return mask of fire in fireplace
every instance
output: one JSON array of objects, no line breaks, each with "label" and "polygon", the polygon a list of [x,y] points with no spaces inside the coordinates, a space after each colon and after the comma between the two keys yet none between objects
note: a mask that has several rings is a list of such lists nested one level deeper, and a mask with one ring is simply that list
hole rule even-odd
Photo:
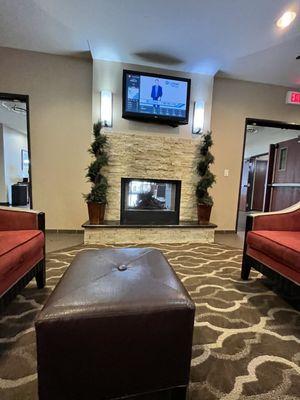
[{"label": "fire in fireplace", "polygon": [[179,223],[180,196],[181,186],[181,181],[171,180],[144,179],[128,178],[121,178],[121,224],[136,225],[175,225]]}]

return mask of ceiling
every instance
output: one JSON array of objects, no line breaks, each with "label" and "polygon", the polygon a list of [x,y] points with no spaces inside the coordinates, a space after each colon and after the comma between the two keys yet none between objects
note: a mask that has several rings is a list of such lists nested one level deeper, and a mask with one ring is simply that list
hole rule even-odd
[{"label": "ceiling", "polygon": [[274,144],[291,139],[299,137],[299,131],[291,129],[285,129],[268,127],[256,126],[255,127],[251,125],[252,126],[247,126],[252,130],[249,132],[247,132],[246,138],[244,158],[248,158],[252,156],[269,152],[269,148],[270,144]]},{"label": "ceiling", "polygon": [[26,103],[9,101],[4,101],[0,100],[0,124],[5,125],[14,130],[16,130],[26,135],[27,135],[27,120],[26,107]]},{"label": "ceiling", "polygon": [[[217,73],[222,76],[295,87],[300,87],[300,60],[296,61],[296,56],[300,55],[300,0],[162,0],[0,0],[0,46],[17,48],[56,54],[86,55],[90,50],[94,59],[99,59],[154,66],[183,71],[203,73],[213,75]],[[298,16],[291,26],[281,31],[275,26],[275,21],[287,8],[296,11]]]}]

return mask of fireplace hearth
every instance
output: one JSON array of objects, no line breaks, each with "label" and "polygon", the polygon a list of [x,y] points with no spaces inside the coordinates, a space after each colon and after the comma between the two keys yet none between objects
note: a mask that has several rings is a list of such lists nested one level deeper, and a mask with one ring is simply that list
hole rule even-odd
[{"label": "fireplace hearth", "polygon": [[175,225],[179,224],[180,199],[181,187],[181,181],[175,180],[141,179],[131,178],[121,178],[121,224],[130,225]]}]

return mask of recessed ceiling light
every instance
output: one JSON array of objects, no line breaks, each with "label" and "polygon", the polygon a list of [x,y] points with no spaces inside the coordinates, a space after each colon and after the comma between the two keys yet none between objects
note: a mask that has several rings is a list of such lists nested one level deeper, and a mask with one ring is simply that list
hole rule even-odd
[{"label": "recessed ceiling light", "polygon": [[277,20],[276,25],[281,29],[283,29],[287,27],[293,22],[296,17],[296,12],[292,11],[287,11]]}]

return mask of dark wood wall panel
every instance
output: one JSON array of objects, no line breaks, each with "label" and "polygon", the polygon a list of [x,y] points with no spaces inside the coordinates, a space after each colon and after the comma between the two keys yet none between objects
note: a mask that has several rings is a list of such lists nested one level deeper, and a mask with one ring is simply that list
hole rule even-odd
[{"label": "dark wood wall panel", "polygon": [[255,163],[255,178],[253,190],[253,197],[252,210],[259,211],[263,211],[264,200],[265,188],[265,184],[267,172],[268,161],[266,160],[256,160]]},{"label": "dark wood wall panel", "polygon": [[291,187],[274,187],[272,190],[272,206],[271,210],[276,211],[281,210],[290,206],[300,201],[300,188],[298,187],[293,188]]},{"label": "dark wood wall panel", "polygon": [[[292,184],[300,184],[300,147],[299,138],[293,139],[281,142],[276,145],[276,161],[274,166],[273,183],[272,192],[271,211],[277,211],[288,207],[300,201],[300,187],[292,187]],[[280,167],[280,159],[281,149],[286,149],[286,163]],[[291,184],[291,186],[275,186],[281,184]]]},{"label": "dark wood wall panel", "polygon": [[[295,138],[287,141],[280,142],[277,148],[277,152],[274,177],[274,183],[300,183],[300,146],[299,139]],[[284,171],[280,171],[279,168],[280,156],[279,158],[280,151],[283,147],[287,149],[287,159],[286,168]]]}]

